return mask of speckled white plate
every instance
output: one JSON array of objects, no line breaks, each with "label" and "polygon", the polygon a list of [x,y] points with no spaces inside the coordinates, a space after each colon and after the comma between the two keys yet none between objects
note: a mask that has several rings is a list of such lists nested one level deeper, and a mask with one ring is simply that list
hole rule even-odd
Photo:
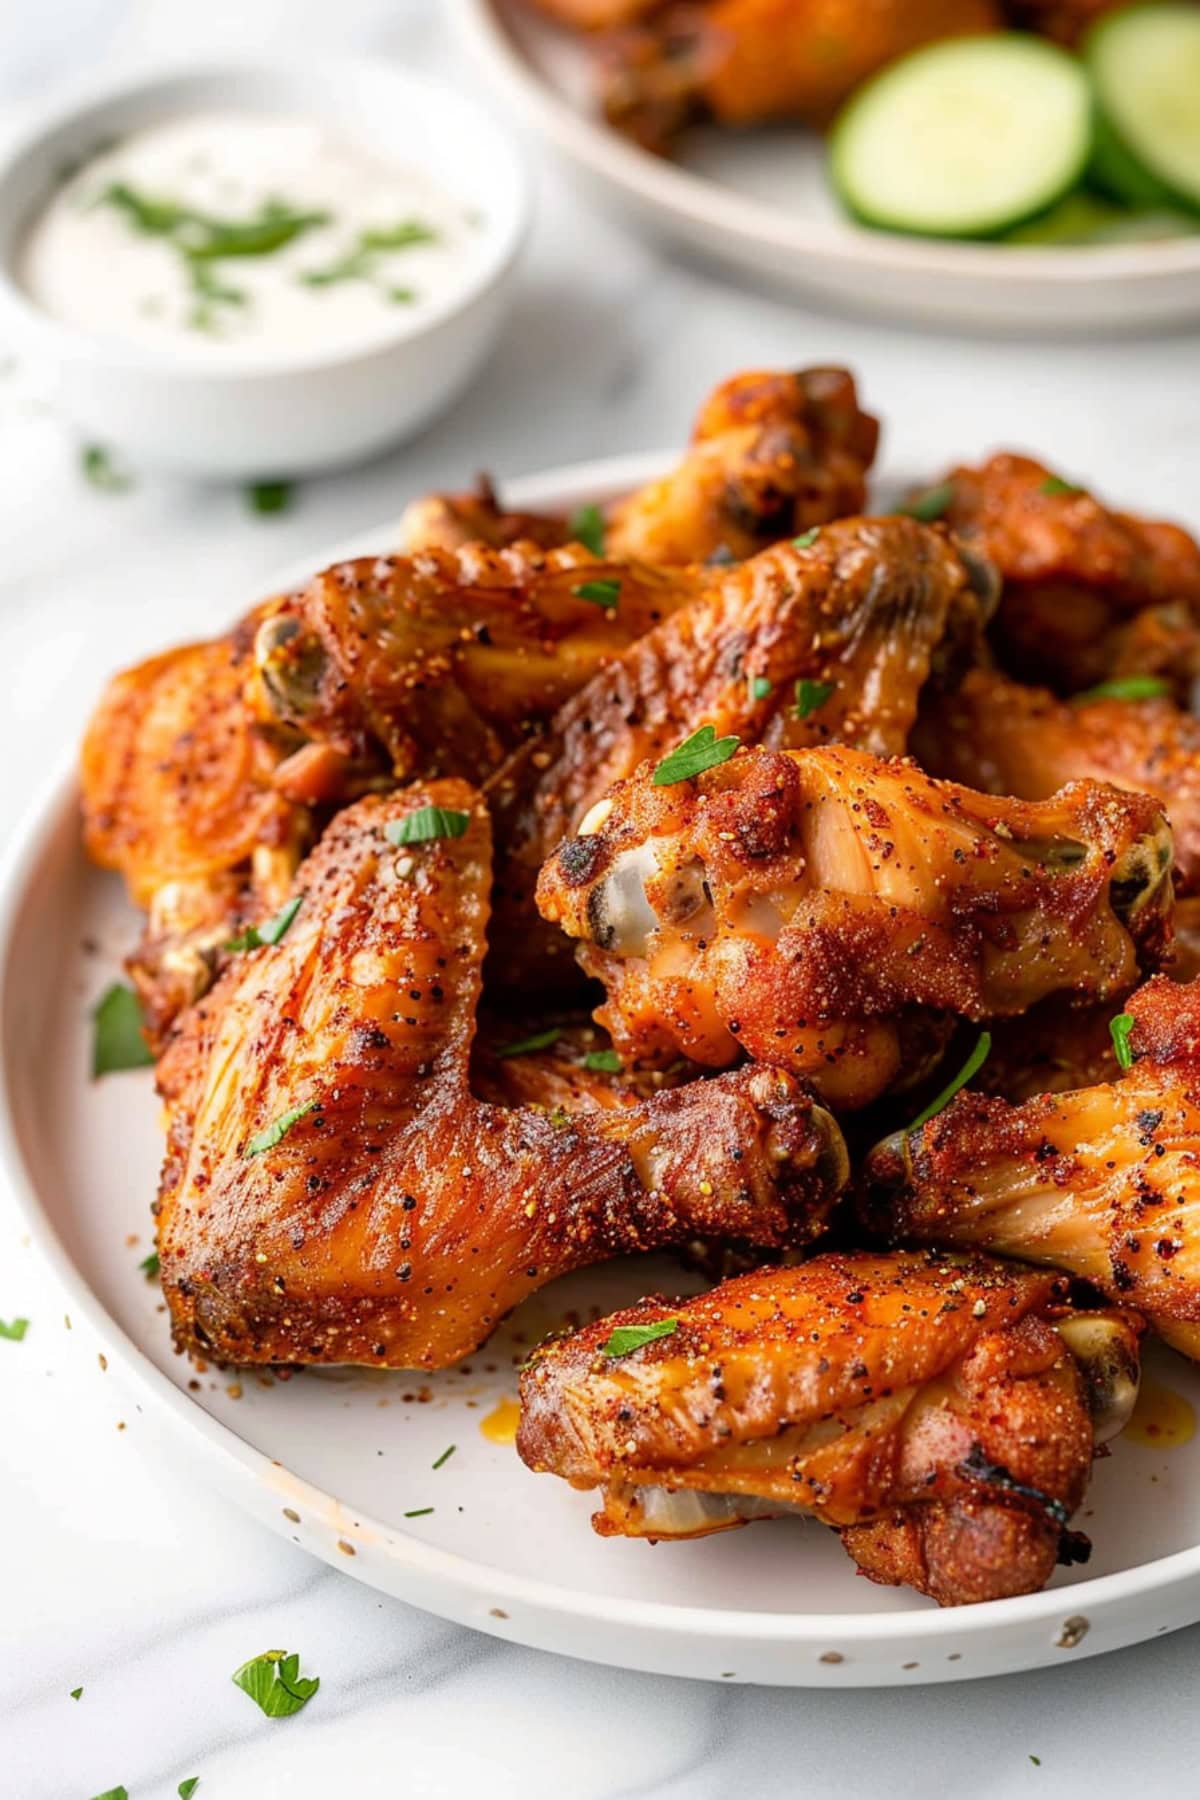
[{"label": "speckled white plate", "polygon": [[551,145],[600,205],[642,231],[723,264],[757,285],[766,281],[837,306],[950,326],[1064,334],[1098,329],[1129,332],[1200,317],[1200,236],[1141,245],[1050,248],[926,240],[867,230],[842,215],[825,178],[823,144],[818,135],[789,127],[749,132],[708,130],[689,133],[678,161],[659,159],[625,140],[594,115],[586,53],[578,40],[540,20],[526,0],[453,0],[464,43],[518,118]]},{"label": "speckled white plate", "polygon": [[[74,782],[59,782],[11,848],[0,897],[0,1162],[78,1318],[97,1333],[113,1373],[132,1382],[147,1415],[161,1420],[170,1450],[253,1515],[357,1579],[457,1621],[527,1644],[634,1668],[701,1677],[812,1686],[926,1682],[1018,1670],[1119,1647],[1200,1619],[1200,1438],[1171,1451],[1121,1441],[1098,1468],[1081,1525],[1096,1544],[1090,1567],[1061,1571],[1045,1594],[942,1613],[921,1598],[860,1580],[833,1534],[818,1525],[784,1520],[678,1546],[602,1540],[589,1530],[590,1497],[524,1470],[510,1444],[490,1439],[482,1427],[516,1392],[514,1363],[569,1310],[607,1309],[650,1289],[695,1286],[664,1258],[586,1271],[535,1296],[483,1350],[458,1369],[431,1376],[332,1370],[281,1381],[262,1374],[196,1370],[172,1351],[159,1292],[137,1270],[151,1243],[150,1207],[161,1148],[159,1113],[148,1072],[89,1081],[90,1009],[136,932],[118,881],[89,867],[81,850]],[[664,459],[639,457],[512,484],[505,498],[517,507],[568,507],[628,489],[661,469]],[[395,544],[395,526],[385,526],[283,575],[276,587],[301,579],[322,562]],[[1200,1406],[1200,1377],[1163,1352],[1158,1375]]]}]

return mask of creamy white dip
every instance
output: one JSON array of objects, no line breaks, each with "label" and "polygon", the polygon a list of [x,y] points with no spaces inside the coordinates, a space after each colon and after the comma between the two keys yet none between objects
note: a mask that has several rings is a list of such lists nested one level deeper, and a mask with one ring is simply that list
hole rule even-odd
[{"label": "creamy white dip", "polygon": [[305,119],[232,113],[187,116],[141,131],[89,161],[61,186],[29,230],[18,268],[22,284],[41,309],[65,323],[143,347],[209,362],[242,362],[352,349],[419,321],[469,279],[484,250],[478,218],[467,204],[436,186],[420,170],[392,165],[362,146]]}]

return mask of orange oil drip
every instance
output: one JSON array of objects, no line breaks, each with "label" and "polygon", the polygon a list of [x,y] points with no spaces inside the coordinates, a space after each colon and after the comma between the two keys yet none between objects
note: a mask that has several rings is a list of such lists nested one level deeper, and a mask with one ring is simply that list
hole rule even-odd
[{"label": "orange oil drip", "polygon": [[1140,1445],[1158,1448],[1175,1448],[1187,1443],[1195,1434],[1197,1422],[1196,1410],[1187,1399],[1150,1377],[1143,1377],[1138,1398],[1132,1415],[1123,1434]]},{"label": "orange oil drip", "polygon": [[515,1440],[520,1416],[518,1402],[505,1397],[480,1423],[479,1430],[489,1441],[500,1444],[512,1444]]}]

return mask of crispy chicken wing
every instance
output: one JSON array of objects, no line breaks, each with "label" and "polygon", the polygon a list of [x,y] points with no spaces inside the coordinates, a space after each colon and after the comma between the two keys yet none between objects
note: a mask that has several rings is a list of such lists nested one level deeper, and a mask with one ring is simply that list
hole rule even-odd
[{"label": "crispy chicken wing", "polygon": [[1143,1312],[1168,1341],[1192,1356],[1200,1356],[1200,983],[1181,986],[1160,975],[1130,997],[1132,1066],[1116,1080],[1076,1091],[1045,1095],[1017,1105],[966,1092],[919,1131],[890,1138],[872,1153],[865,1168],[865,1215],[876,1230],[894,1239],[986,1248],[1065,1270]]},{"label": "crispy chicken wing", "polygon": [[1159,673],[1174,681],[1185,702],[1193,679],[1200,673],[1200,545],[1180,527],[1116,512],[1028,457],[999,453],[977,468],[957,467],[947,479],[951,497],[944,516],[955,532],[980,550],[1000,572],[1005,587],[992,630],[1001,660],[1016,675],[1072,693],[1121,674]]},{"label": "crispy chicken wing", "polygon": [[[603,1493],[596,1531],[657,1539],[699,1536],[765,1516],[808,1512],[835,1528],[860,1569],[876,1581],[912,1586],[947,1605],[1038,1590],[1061,1561],[1086,1556],[1086,1543],[1064,1529],[1086,1490],[1095,1439],[1121,1427],[1137,1393],[1138,1327],[1131,1314],[1072,1314],[1063,1282],[977,1256],[830,1254],[796,1267],[751,1272],[688,1301],[647,1300],[537,1350],[522,1373],[518,1450],[529,1466]],[[624,1351],[613,1331],[658,1325],[664,1334]]]},{"label": "crispy chicken wing", "polygon": [[650,149],[664,152],[687,124],[708,119],[724,125],[744,126],[788,118],[824,125],[851,91],[880,67],[920,45],[948,37],[997,29],[1000,22],[993,0],[713,0],[709,5],[677,4],[604,42],[600,93],[609,121]]},{"label": "crispy chicken wing", "polygon": [[[853,376],[841,368],[814,368],[796,371],[749,371],[723,382],[703,405],[683,460],[668,474],[606,509],[605,552],[610,558],[676,564],[739,560],[770,544],[839,517],[861,512],[866,502],[865,477],[878,446],[878,422],[860,409]],[[402,546],[409,556],[428,548],[454,550],[471,541],[501,549],[527,539],[547,548],[571,542],[571,518],[504,511],[490,484],[483,482],[473,494],[428,496],[410,505],[402,524]]]},{"label": "crispy chicken wing", "polygon": [[681,1053],[714,1068],[730,1064],[741,1051],[804,1075],[835,1106],[860,1107],[912,1069],[913,1024],[928,1026],[928,1012],[978,1019],[1020,1012],[1052,992],[1100,997],[1127,989],[1142,957],[1154,960],[1162,948],[1171,899],[1169,830],[1154,801],[1097,784],[1075,782],[1045,803],[1000,801],[927,777],[909,761],[881,762],[855,749],[831,748],[798,752],[743,751],[697,777],[657,786],[650,764],[613,790],[580,835],[566,840],[542,871],[537,899],[544,916],[580,940],[579,962],[606,986],[607,1002],[596,1014],[625,1056],[668,1058]]},{"label": "crispy chicken wing", "polygon": [[1139,700],[1108,698],[1072,703],[1061,701],[1045,689],[1028,687],[991,671],[972,671],[955,691],[934,694],[911,738],[914,753],[925,769],[987,792],[1034,800],[1047,798],[1071,779],[1091,779],[1150,794],[1161,803],[1170,823],[1174,842],[1176,887],[1186,895],[1200,889],[1200,720],[1164,697]]},{"label": "crispy chicken wing", "polygon": [[[844,1146],[834,1121],[782,1072],[756,1069],[662,1093],[643,1102],[556,1119],[539,1109],[498,1107],[474,1099],[467,1084],[491,879],[490,826],[484,803],[463,782],[440,781],[361,801],[338,816],[296,878],[302,905],[283,939],[239,954],[207,998],[186,1015],[158,1070],[169,1112],[168,1148],[160,1194],[159,1245],[163,1282],[178,1342],[235,1362],[362,1362],[393,1366],[443,1366],[471,1350],[520,1298],[560,1273],[608,1256],[727,1232],[768,1246],[805,1241],[818,1231],[848,1172]],[[460,835],[396,846],[387,834],[426,807],[441,808]]]},{"label": "crispy chicken wing", "polygon": [[694,575],[697,597],[636,643],[562,707],[546,736],[519,753],[490,787],[498,824],[497,975],[522,984],[534,954],[564,948],[530,936],[531,899],[542,862],[615,782],[630,775],[643,759],[660,757],[703,720],[750,743],[796,747],[842,741],[885,755],[903,752],[923,687],[930,678],[953,680],[974,650],[996,592],[988,566],[963,558],[945,536],[910,519],[847,519],[822,528],[813,542],[779,544],[736,568]]},{"label": "crispy chicken wing", "polygon": [[704,1072],[680,1060],[671,1070],[637,1068],[622,1062],[604,1036],[586,1015],[561,1016],[549,1024],[544,1014],[515,1022],[510,1014],[499,1016],[482,1012],[471,1060],[471,1090],[477,1097],[502,1106],[538,1106],[556,1115],[631,1105]]}]

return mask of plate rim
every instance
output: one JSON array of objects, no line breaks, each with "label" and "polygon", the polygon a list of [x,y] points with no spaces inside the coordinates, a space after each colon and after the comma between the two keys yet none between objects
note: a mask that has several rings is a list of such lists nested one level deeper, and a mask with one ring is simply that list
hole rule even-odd
[{"label": "plate rim", "polygon": [[[1063,1588],[949,1609],[918,1607],[875,1613],[767,1612],[608,1596],[517,1573],[428,1543],[403,1528],[356,1508],[356,1528],[400,1575],[437,1584],[455,1603],[440,1614],[506,1639],[536,1646],[544,1642],[532,1627],[537,1619],[621,1627],[650,1661],[593,1656],[628,1668],[654,1668],[651,1641],[687,1639],[696,1644],[755,1645],[762,1651],[879,1648],[951,1638],[974,1641],[1010,1627],[1051,1627],[1079,1611],[1094,1625],[1102,1614],[1200,1576],[1200,1544]],[[0,1057],[0,1172],[47,1266],[76,1311],[119,1364],[121,1372],[183,1438],[217,1465],[213,1482],[278,1497],[279,1470],[287,1476],[289,1490],[337,1507],[337,1496],[287,1469],[206,1410],[154,1363],[111,1314],[71,1255],[45,1207],[21,1145],[14,1080],[8,1060]],[[78,817],[74,749],[65,752],[22,815],[0,860],[0,1040],[9,1011],[15,929],[42,861],[53,843]],[[676,453],[662,450],[559,466],[503,483],[504,499],[516,509],[571,505],[627,490],[671,465]],[[396,541],[398,521],[395,517],[285,567],[277,581],[256,584],[261,594],[293,586],[318,567]],[[336,1552],[335,1535],[303,1541],[302,1547],[368,1586],[379,1588],[368,1557],[352,1563]],[[818,1686],[836,1678],[836,1670],[808,1665],[793,1672],[789,1685]],[[293,1535],[275,1504],[255,1515],[290,1542]],[[499,1601],[524,1610],[499,1622],[488,1610]],[[965,1664],[937,1680],[968,1679],[979,1673]],[[864,1668],[846,1657],[846,1679],[862,1682]],[[1046,1660],[1022,1649],[1018,1666],[1027,1670]],[[1137,1642],[1154,1636],[1158,1625],[1138,1630]],[[483,1617],[471,1609],[483,1601]]]},{"label": "plate rim", "polygon": [[998,257],[996,245],[855,230],[818,219],[793,222],[786,213],[632,145],[603,124],[575,110],[520,56],[498,12],[497,0],[453,0],[457,25],[471,52],[507,94],[560,149],[639,204],[697,227],[714,228],[745,251],[766,246],[796,255],[816,255],[848,272],[981,279],[1015,287],[1031,278],[1067,290],[1109,280],[1152,284],[1193,275],[1200,281],[1200,237],[1163,240],[1154,247],[1155,263],[1147,267],[1146,245],[1049,247],[1021,246],[1017,256]]}]

